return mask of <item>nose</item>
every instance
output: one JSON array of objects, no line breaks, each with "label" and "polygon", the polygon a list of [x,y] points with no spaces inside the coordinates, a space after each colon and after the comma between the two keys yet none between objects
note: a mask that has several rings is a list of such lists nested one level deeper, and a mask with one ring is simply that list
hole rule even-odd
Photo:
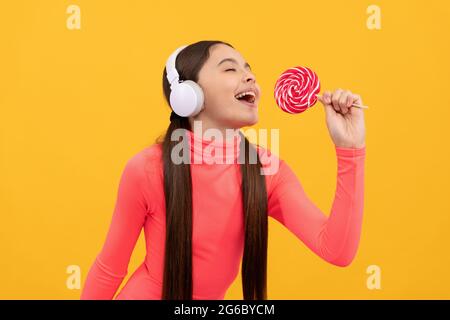
[{"label": "nose", "polygon": [[250,81],[256,82],[255,77],[253,74],[254,73],[248,72],[245,75],[245,81],[246,83]]}]

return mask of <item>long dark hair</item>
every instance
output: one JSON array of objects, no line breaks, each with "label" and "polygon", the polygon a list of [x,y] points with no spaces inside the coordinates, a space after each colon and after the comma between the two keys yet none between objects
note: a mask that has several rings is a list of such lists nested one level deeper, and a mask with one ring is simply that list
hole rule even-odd
[{"label": "long dark hair", "polygon": [[[192,187],[190,163],[174,164],[171,159],[171,151],[178,141],[171,141],[171,136],[173,131],[180,128],[192,130],[187,117],[177,117],[170,122],[162,142],[162,155],[164,175],[164,184],[166,216],[166,229],[165,254],[162,299],[180,300],[179,299],[191,300],[193,295],[192,264]],[[245,161],[239,161],[242,178],[242,194],[245,230],[245,240],[243,258],[241,271],[242,275],[243,296],[245,300],[267,300],[266,278],[267,274],[267,241],[268,235],[267,194],[264,176],[260,172],[262,166],[255,148],[240,131],[241,136],[240,155],[245,157]],[[220,41],[200,41],[186,47],[178,54],[175,65],[181,80],[191,80],[197,82],[200,70],[210,55],[210,47],[216,44],[224,44],[234,48],[230,44]],[[170,107],[170,85],[166,76],[166,71],[164,67],[163,78],[163,93]],[[249,156],[253,153],[258,161],[250,161]]]}]

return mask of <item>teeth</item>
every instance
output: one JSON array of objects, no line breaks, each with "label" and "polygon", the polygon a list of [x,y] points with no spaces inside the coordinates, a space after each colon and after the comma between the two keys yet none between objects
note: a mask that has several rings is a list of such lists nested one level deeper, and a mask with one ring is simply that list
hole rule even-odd
[{"label": "teeth", "polygon": [[253,92],[249,91],[248,92],[244,92],[237,95],[235,97],[238,99],[246,95],[253,95],[251,96],[255,97],[255,94]]}]

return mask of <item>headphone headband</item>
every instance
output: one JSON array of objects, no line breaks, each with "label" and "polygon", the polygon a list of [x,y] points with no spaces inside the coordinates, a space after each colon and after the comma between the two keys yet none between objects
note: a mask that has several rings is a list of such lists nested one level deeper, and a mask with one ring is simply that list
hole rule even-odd
[{"label": "headphone headband", "polygon": [[179,75],[176,69],[176,58],[180,51],[182,51],[188,45],[183,45],[175,50],[169,57],[166,63],[166,66],[167,78],[172,89],[172,86],[174,82],[178,83],[179,77]]}]

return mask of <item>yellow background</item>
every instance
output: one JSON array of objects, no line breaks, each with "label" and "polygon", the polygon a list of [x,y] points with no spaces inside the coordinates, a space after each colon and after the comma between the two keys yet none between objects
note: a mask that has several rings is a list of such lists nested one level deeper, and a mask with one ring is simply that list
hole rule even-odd
[{"label": "yellow background", "polygon": [[[344,88],[360,94],[370,109],[365,110],[367,137],[365,212],[358,256],[348,268],[341,268],[328,264],[315,255],[275,220],[270,219],[268,286],[268,299],[333,299],[450,298],[449,140],[450,136],[449,55],[450,3],[446,1],[319,1],[23,1],[2,1],[0,12],[0,250],[0,299],[78,299],[81,291],[66,288],[66,266],[79,265],[82,271],[82,282],[103,243],[110,222],[120,175],[126,160],[151,142],[168,127],[169,108],[163,99],[161,82],[164,64],[169,54],[178,46],[202,40],[223,40],[231,43],[252,66],[263,93],[260,105],[260,121],[254,128],[280,128],[280,156],[291,165],[311,199],[328,215],[333,200],[336,180],[336,160],[321,103],[301,115],[291,116],[278,110],[273,99],[273,85],[282,71],[296,65],[308,65],[319,74],[323,91]],[[66,26],[67,8],[72,3],[81,8],[81,30],[69,30]],[[381,30],[368,30],[366,8],[372,3],[381,7]],[[381,267],[381,290],[369,290],[366,284],[370,264]],[[142,233],[122,286],[145,256]],[[240,275],[227,292],[226,299],[242,299]]]}]

